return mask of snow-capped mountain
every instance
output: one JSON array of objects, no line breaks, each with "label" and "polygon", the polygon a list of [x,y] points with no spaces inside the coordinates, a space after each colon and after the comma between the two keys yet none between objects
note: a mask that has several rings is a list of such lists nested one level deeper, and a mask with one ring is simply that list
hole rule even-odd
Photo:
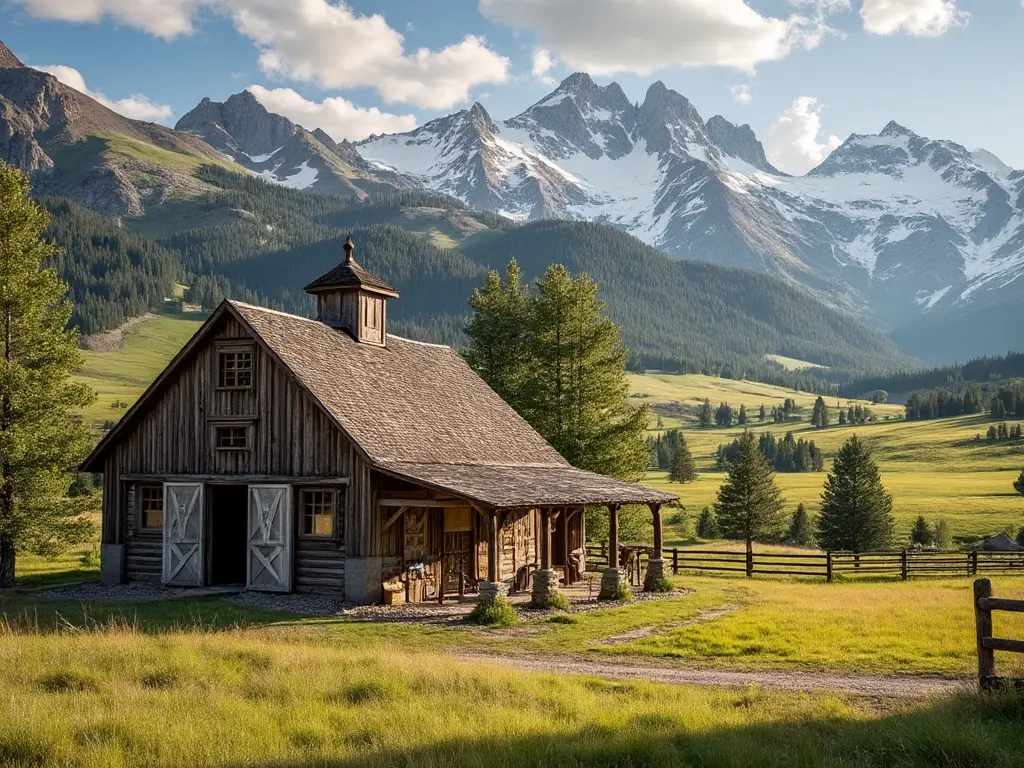
[{"label": "snow-capped mountain", "polygon": [[407,134],[372,137],[356,145],[361,156],[380,171],[401,173],[428,188],[458,197],[469,205],[518,218],[576,218],[605,221],[626,230],[672,256],[761,269],[806,286],[845,308],[894,326],[927,312],[943,310],[1016,289],[1024,293],[1024,256],[1024,173],[1011,169],[985,149],[971,152],[953,142],[928,140],[892,122],[877,135],[853,135],[816,169],[802,177],[788,176],[772,166],[753,131],[716,115],[705,122],[687,98],[655,82],[640,105],[631,104],[617,83],[601,87],[583,73],[565,79],[555,91],[516,117],[497,123],[481,105],[433,121]]},{"label": "snow-capped mountain", "polygon": [[267,181],[294,188],[333,194],[362,196],[368,193],[414,187],[413,183],[398,174],[373,167],[348,143],[338,144],[320,129],[309,131],[282,116],[268,112],[248,90],[229,97],[223,104],[206,98],[176,123],[175,129],[201,138],[230,160],[258,174]]}]

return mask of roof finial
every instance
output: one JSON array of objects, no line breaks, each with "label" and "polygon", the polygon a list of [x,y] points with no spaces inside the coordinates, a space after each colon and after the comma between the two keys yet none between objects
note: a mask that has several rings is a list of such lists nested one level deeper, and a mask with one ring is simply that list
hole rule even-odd
[{"label": "roof finial", "polygon": [[347,237],[344,244],[345,256],[345,263],[351,263],[353,260],[353,252],[355,248],[352,238],[351,233]]}]

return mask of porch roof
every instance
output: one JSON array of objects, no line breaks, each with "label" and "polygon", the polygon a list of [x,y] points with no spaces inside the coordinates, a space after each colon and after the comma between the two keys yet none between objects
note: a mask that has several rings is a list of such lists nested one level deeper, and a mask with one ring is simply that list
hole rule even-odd
[{"label": "porch roof", "polygon": [[567,466],[524,464],[505,465],[396,462],[381,462],[377,467],[387,473],[457,495],[490,507],[500,508],[598,504],[633,504],[666,503],[677,500],[675,495]]}]

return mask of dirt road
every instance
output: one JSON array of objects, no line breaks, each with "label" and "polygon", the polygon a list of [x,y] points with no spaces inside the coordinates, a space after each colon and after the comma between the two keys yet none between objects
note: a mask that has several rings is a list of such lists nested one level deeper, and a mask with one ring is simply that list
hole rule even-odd
[{"label": "dirt road", "polygon": [[641,664],[573,656],[499,655],[476,652],[457,653],[458,660],[478,663],[482,661],[516,668],[523,671],[562,674],[585,675],[614,680],[642,679],[658,683],[739,687],[754,685],[792,691],[823,691],[883,698],[922,698],[971,689],[972,681],[931,676],[874,676],[805,671],[738,671],[700,668],[663,664]]}]

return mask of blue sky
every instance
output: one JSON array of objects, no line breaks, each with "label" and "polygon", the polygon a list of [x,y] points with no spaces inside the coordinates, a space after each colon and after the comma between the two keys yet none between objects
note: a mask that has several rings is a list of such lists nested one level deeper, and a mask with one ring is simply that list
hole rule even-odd
[{"label": "blue sky", "polygon": [[338,139],[408,128],[480,100],[496,119],[517,114],[551,90],[557,81],[580,68],[591,72],[600,83],[618,81],[630,98],[641,101],[648,85],[658,79],[690,98],[705,119],[719,112],[737,124],[750,123],[780,168],[803,173],[850,133],[877,132],[892,118],[921,134],[988,149],[1013,167],[1024,168],[1024,106],[1020,83],[1024,14],[1021,0],[439,0],[352,0],[347,3],[309,0],[0,0],[0,38],[30,66],[50,67],[65,82],[88,91],[127,115],[172,124],[206,95],[218,101],[251,85],[266,105],[311,128],[321,126]]}]

